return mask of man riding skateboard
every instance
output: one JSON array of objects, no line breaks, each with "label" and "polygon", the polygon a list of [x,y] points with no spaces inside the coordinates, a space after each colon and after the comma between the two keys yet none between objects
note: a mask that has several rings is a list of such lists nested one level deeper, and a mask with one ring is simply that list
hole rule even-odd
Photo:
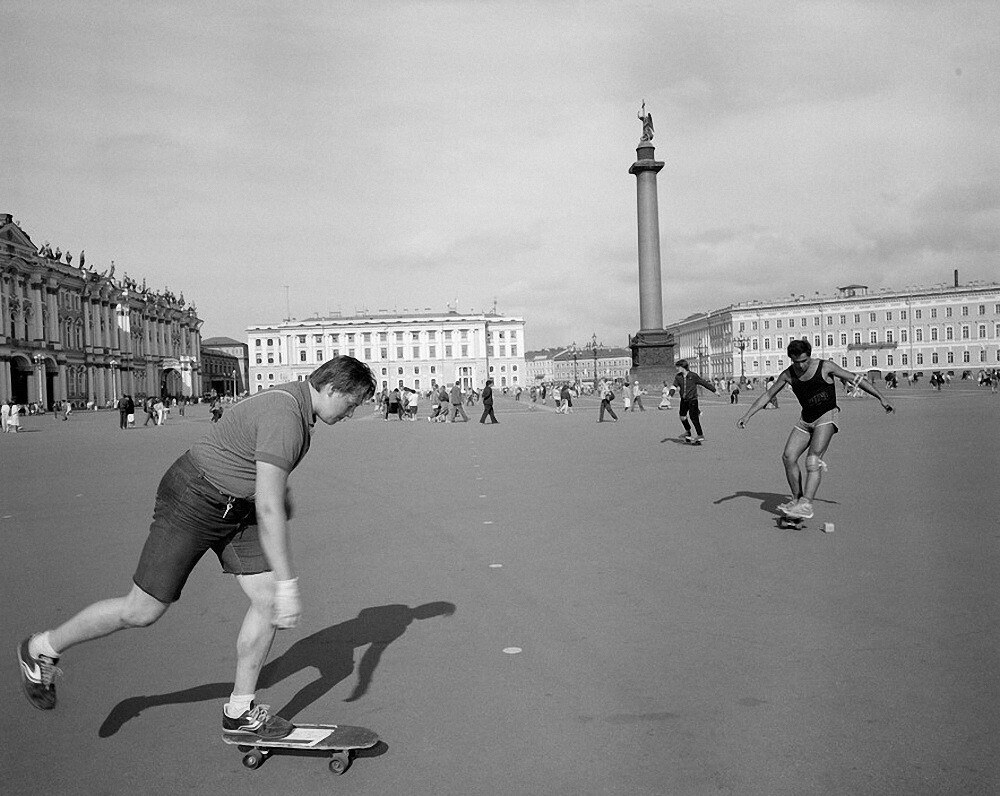
[{"label": "man riding skateboard", "polygon": [[288,475],[307,453],[316,419],[330,426],[348,417],[374,393],[375,381],[368,366],[351,357],[336,357],[319,366],[305,381],[282,384],[234,405],[232,409],[168,469],[158,487],[150,530],[135,573],[131,590],[124,596],[96,602],[55,628],[22,640],[17,650],[24,693],[33,706],[46,711],[56,706],[55,676],[60,655],[75,645],[125,629],[152,625],[179,598],[187,578],[202,555],[212,549],[226,572],[234,575],[250,602],[237,639],[237,661],[233,694],[224,708],[223,731],[261,739],[277,739],[290,733],[294,725],[254,702],[259,672],[270,650],[277,628],[295,627],[302,609],[290,552]]},{"label": "man riding skateboard", "polygon": [[[819,488],[822,472],[826,467],[823,457],[838,428],[835,420],[839,410],[836,401],[835,378],[875,396],[887,413],[894,412],[893,408],[863,374],[854,374],[828,360],[811,358],[812,348],[807,340],[793,340],[786,349],[791,363],[736,423],[739,428],[744,428],[751,417],[775,397],[787,384],[791,387],[802,408],[801,417],[794,425],[781,456],[792,496],[789,501],[777,507],[788,518],[803,520],[814,517],[812,502]],[[798,461],[806,453],[804,478]]]}]

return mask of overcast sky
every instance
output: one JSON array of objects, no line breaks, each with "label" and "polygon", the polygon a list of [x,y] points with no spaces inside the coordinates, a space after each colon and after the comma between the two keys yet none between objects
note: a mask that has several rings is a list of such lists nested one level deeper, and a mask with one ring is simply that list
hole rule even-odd
[{"label": "overcast sky", "polygon": [[298,318],[333,312],[457,308],[522,315],[529,349],[591,340],[623,346],[639,326],[634,162],[642,99],[654,117],[658,180],[665,322],[746,299],[829,292],[856,281],[876,288],[949,282],[956,267],[963,281],[1000,279],[1000,4],[995,1],[819,2],[473,2],[97,2],[0,1],[0,212],[10,212],[37,244],[47,240],[102,270],[114,259],[117,270],[195,301],[207,336],[245,337],[246,326],[279,322],[287,312]]}]

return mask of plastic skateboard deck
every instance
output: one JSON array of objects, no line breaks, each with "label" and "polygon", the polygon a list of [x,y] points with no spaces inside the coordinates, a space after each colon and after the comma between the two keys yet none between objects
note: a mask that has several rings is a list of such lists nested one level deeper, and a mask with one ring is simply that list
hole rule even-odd
[{"label": "plastic skateboard deck", "polygon": [[379,736],[369,729],[357,726],[325,724],[298,724],[288,736],[273,740],[260,739],[238,734],[223,732],[222,738],[225,743],[238,746],[239,750],[244,752],[243,765],[250,769],[257,769],[274,749],[292,749],[308,751],[331,751],[329,767],[333,773],[342,774],[349,767],[353,751],[373,747],[379,740]]}]

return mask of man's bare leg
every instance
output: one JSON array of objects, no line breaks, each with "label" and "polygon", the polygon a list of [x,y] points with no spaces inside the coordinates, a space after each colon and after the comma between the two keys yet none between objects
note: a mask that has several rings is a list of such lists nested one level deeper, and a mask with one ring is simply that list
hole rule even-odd
[{"label": "man's bare leg", "polygon": [[75,645],[111,634],[122,629],[150,626],[168,610],[169,604],[161,602],[134,584],[129,593],[123,597],[104,600],[92,604],[61,625],[48,632],[48,640],[54,650],[61,653]]},{"label": "man's bare leg", "polygon": [[260,672],[273,644],[276,628],[272,622],[275,582],[273,573],[267,572],[250,575],[238,575],[237,581],[250,600],[250,606],[244,618],[237,640],[237,662],[233,693],[224,709],[223,727],[225,731],[272,739],[284,737],[294,729],[292,723],[268,712],[268,706],[255,704],[255,693]]}]

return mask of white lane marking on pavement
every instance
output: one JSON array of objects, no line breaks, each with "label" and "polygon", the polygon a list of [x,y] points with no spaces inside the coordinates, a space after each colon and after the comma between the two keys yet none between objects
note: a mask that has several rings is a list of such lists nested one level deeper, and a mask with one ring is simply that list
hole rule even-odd
[{"label": "white lane marking on pavement", "polygon": [[493,569],[498,569],[503,567],[503,564],[499,563],[493,563],[489,564],[489,567]]},{"label": "white lane marking on pavement", "polygon": [[522,652],[522,648],[518,647],[508,647],[503,649],[503,652],[506,654],[514,655]]}]

